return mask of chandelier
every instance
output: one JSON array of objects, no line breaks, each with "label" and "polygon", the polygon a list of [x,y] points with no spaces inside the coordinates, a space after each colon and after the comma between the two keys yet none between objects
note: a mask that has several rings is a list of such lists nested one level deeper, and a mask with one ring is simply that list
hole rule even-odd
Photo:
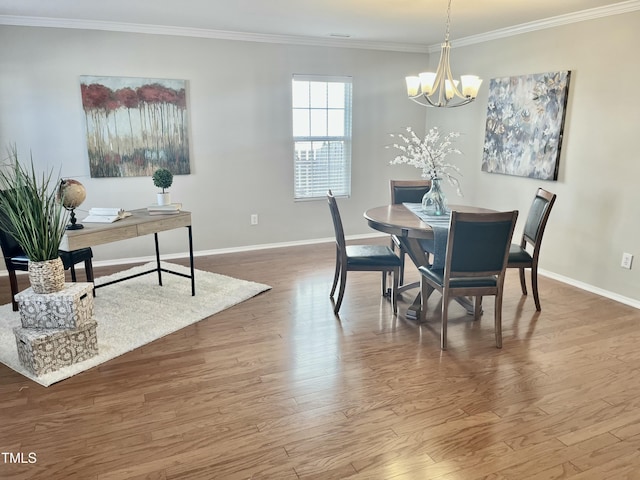
[{"label": "chandelier", "polygon": [[461,75],[460,81],[453,79],[450,66],[450,45],[449,41],[451,0],[448,1],[445,41],[441,46],[441,55],[436,72],[424,72],[416,76],[406,77],[407,91],[408,97],[421,105],[429,107],[444,107],[448,108],[461,106],[472,102],[476,97],[482,81],[477,75]]}]

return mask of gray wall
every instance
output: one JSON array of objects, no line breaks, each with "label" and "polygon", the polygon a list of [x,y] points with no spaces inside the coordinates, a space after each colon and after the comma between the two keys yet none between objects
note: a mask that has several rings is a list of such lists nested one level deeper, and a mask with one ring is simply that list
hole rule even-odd
[{"label": "gray wall", "polygon": [[[291,78],[293,73],[345,75],[353,76],[353,167],[352,198],[341,201],[347,234],[370,233],[361,214],[370,206],[388,201],[388,179],[399,173],[388,164],[390,152],[384,148],[389,133],[408,123],[424,127],[424,110],[403,99],[403,76],[425,67],[428,55],[356,49],[290,45],[167,36],[60,29],[0,26],[0,44],[13,46],[0,49],[0,147],[16,142],[23,159],[32,151],[36,163],[61,168],[62,176],[78,178],[89,192],[82,208],[113,206],[128,209],[141,208],[156,201],[156,188],[149,177],[92,179],[89,174],[79,83],[79,75],[99,75],[188,79],[188,100],[192,175],[173,177],[172,198],[194,213],[194,249],[202,251],[331,237],[333,233],[326,201],[293,202],[293,153],[291,119]],[[152,238],[94,248],[97,261],[151,255]],[[160,241],[165,252],[186,252],[184,232],[167,232]],[[259,214],[259,226],[250,226],[250,214]],[[415,170],[403,173],[415,177]]]},{"label": "gray wall", "polygon": [[539,186],[557,193],[558,198],[547,227],[541,257],[541,268],[555,277],[612,297],[640,307],[640,258],[636,258],[632,270],[621,269],[620,264],[623,251],[640,256],[640,189],[638,185],[640,166],[637,141],[640,130],[640,97],[634,93],[640,68],[637,58],[637,47],[640,43],[640,12],[634,12],[511,37],[453,50],[452,57],[455,67],[478,74],[487,82],[490,78],[560,70],[572,70],[558,182],[543,182],[531,179],[480,172],[488,85],[484,85],[475,104],[455,110],[429,110],[427,123],[466,133],[459,143],[465,154],[461,161],[464,169],[465,201],[497,209],[519,208],[520,215],[516,235],[521,231],[532,197]]},{"label": "gray wall", "polygon": [[[192,175],[175,177],[172,197],[193,212],[195,249],[204,251],[325,238],[333,236],[325,202],[293,202],[290,97],[290,80],[293,73],[349,75],[354,77],[353,158],[353,197],[339,201],[348,235],[371,234],[361,215],[368,207],[387,203],[389,178],[418,178],[420,173],[411,167],[387,165],[393,153],[383,147],[389,142],[388,134],[409,125],[419,130],[432,125],[464,134],[458,143],[465,155],[454,158],[463,170],[464,199],[449,190],[450,201],[502,209],[520,209],[519,234],[536,187],[541,186],[559,194],[548,226],[540,267],[557,278],[640,306],[640,265],[629,271],[619,268],[622,251],[639,255],[638,188],[635,183],[640,169],[635,141],[640,123],[640,99],[631,93],[640,72],[634,47],[640,43],[640,13],[629,13],[452,49],[453,73],[477,73],[486,80],[476,103],[453,110],[426,110],[405,99],[403,76],[423,70],[429,58],[424,54],[76,30],[0,26],[0,48],[0,146],[15,142],[24,158],[32,149],[34,161],[61,169],[62,175],[80,179],[89,190],[85,206],[118,206],[132,210],[154,202],[156,190],[149,178],[89,179],[78,77],[83,74],[187,79],[190,115]],[[480,172],[488,82],[490,78],[567,69],[573,71],[558,182],[549,182]],[[151,251],[148,238],[95,248],[98,261],[150,255]],[[184,233],[171,231],[160,239],[166,252],[185,252]],[[259,213],[260,225],[252,227],[248,224],[250,213]],[[431,63],[437,62],[438,53],[431,55]]]}]

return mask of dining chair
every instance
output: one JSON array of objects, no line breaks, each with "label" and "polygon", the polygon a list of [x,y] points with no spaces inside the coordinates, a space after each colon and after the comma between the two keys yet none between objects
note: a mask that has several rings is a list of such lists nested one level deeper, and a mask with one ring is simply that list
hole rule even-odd
[{"label": "dining chair", "polygon": [[[9,233],[2,230],[0,233],[0,244],[9,278],[10,284],[13,311],[18,311],[18,304],[15,300],[15,295],[19,292],[16,271],[28,271],[28,264],[29,260],[22,249],[17,242]],[[93,282],[92,253],[91,248],[83,248],[72,251],[67,251],[59,250],[59,254],[62,260],[65,270],[70,270],[72,282],[76,282],[76,276],[75,265],[84,261],[86,278],[87,282]]]},{"label": "dining chair", "polygon": [[336,245],[336,261],[334,279],[330,294],[333,300],[338,282],[340,283],[338,297],[334,307],[334,313],[338,315],[344,295],[348,271],[375,271],[382,272],[382,290],[383,296],[387,296],[386,277],[387,273],[391,272],[393,276],[393,284],[390,295],[394,314],[397,314],[397,295],[400,264],[400,259],[388,246],[376,245],[346,245],[343,226],[337,203],[330,189],[327,194],[327,198],[334,226]]},{"label": "dining chair", "polygon": [[[413,203],[421,203],[424,195],[430,190],[431,184],[431,180],[390,180],[390,196],[392,204]],[[390,246],[393,251],[398,251],[398,255],[401,261],[399,277],[399,285],[404,285],[404,274],[406,253],[399,239],[396,235],[391,235],[391,242]]]},{"label": "dining chair", "polygon": [[[531,268],[531,282],[535,305],[537,311],[541,311],[539,296],[537,276],[539,255],[543,236],[551,210],[556,199],[556,195],[541,188],[538,188],[527,217],[520,244],[512,244],[510,248],[507,268],[518,268],[521,286],[523,295],[527,295],[527,291],[525,277],[525,268]],[[527,249],[528,245],[532,250],[531,254]]]},{"label": "dining chair", "polygon": [[474,321],[481,315],[482,296],[495,296],[494,320],[496,347],[502,348],[502,302],[504,281],[510,245],[518,213],[514,211],[491,213],[467,213],[452,211],[447,241],[445,265],[443,269],[435,269],[424,266],[418,267],[421,274],[421,291],[423,304],[420,315],[421,321],[426,320],[426,300],[435,289],[442,293],[441,320],[441,350],[447,350],[448,304],[452,298],[463,296],[475,296]]}]

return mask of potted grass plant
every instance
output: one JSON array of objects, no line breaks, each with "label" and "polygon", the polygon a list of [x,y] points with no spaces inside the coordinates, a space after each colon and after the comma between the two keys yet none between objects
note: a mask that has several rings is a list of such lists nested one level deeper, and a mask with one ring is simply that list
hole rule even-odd
[{"label": "potted grass plant", "polygon": [[170,193],[166,191],[172,184],[173,180],[173,175],[169,169],[163,168],[159,168],[154,172],[152,177],[154,185],[157,187],[162,188],[162,192],[157,194],[157,201],[158,205],[167,205],[171,204]]},{"label": "potted grass plant", "polygon": [[31,285],[35,293],[53,293],[63,289],[65,280],[63,263],[59,256],[58,250],[68,221],[68,213],[57,197],[58,178],[53,176],[53,171],[37,174],[31,157],[30,166],[24,166],[19,162],[16,147],[14,146],[9,149],[9,157],[0,168],[0,227],[13,237],[29,259],[28,270]]}]

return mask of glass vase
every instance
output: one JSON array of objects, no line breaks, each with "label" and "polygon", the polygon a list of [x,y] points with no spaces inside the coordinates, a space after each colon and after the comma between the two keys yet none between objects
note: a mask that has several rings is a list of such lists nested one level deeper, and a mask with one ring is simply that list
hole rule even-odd
[{"label": "glass vase", "polygon": [[441,178],[435,178],[431,180],[431,186],[429,191],[423,196],[422,203],[422,210],[428,215],[439,216],[448,214],[447,199],[441,187]]}]

